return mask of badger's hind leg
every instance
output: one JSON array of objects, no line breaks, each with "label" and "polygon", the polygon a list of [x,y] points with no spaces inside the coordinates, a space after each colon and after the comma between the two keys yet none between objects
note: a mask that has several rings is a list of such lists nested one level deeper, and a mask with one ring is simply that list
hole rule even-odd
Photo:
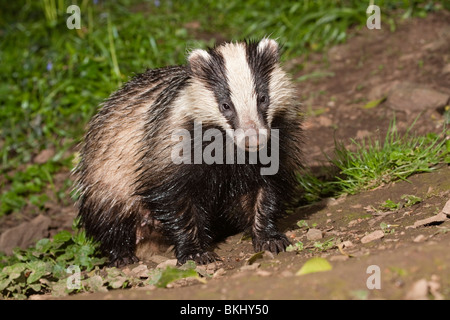
[{"label": "badger's hind leg", "polygon": [[91,205],[86,201],[81,200],[79,215],[81,219],[80,221],[85,230],[87,235],[100,243],[100,249],[103,254],[109,256],[109,265],[117,267],[137,262],[139,261],[135,254],[136,244],[136,236],[137,224],[140,222],[139,213],[133,210],[125,210],[123,205],[118,204],[112,205],[103,204],[102,206]]}]

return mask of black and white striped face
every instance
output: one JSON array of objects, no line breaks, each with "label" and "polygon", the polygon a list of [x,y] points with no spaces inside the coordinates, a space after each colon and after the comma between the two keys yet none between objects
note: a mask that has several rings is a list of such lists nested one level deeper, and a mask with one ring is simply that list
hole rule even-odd
[{"label": "black and white striped face", "polygon": [[[258,42],[248,42],[226,43],[208,51],[198,49],[191,52],[188,59],[196,96],[194,103],[198,119],[212,120],[217,123],[224,129],[233,129],[235,133],[235,140],[239,140],[239,133],[246,132],[245,149],[258,149],[267,139],[271,126],[272,119],[280,101],[278,96],[285,86],[286,78],[279,65],[279,50],[277,42],[271,39],[265,38]],[[258,133],[253,136],[252,132]]]}]

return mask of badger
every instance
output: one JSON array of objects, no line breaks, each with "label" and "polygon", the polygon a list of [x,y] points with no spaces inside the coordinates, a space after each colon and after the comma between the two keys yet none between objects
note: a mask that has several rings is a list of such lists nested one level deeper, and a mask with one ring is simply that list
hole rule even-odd
[{"label": "badger", "polygon": [[[276,222],[285,212],[296,191],[298,170],[301,166],[302,119],[293,83],[280,64],[280,47],[277,41],[269,38],[263,38],[259,41],[251,40],[222,43],[206,50],[194,49],[188,55],[186,65],[165,67],[146,71],[135,76],[103,102],[99,111],[90,121],[80,150],[80,160],[74,171],[76,178],[77,207],[81,225],[89,236],[100,243],[100,249],[112,265],[120,266],[140,261],[136,256],[136,248],[151,239],[155,232],[171,245],[179,264],[192,260],[202,265],[222,259],[213,251],[219,242],[230,235],[245,231],[251,235],[255,252],[266,250],[277,253],[285,250],[289,242],[286,236],[278,230]],[[232,150],[232,157],[226,151],[221,159],[234,160],[240,149],[248,156],[260,150],[272,152],[278,162],[277,173],[263,175],[261,169],[268,165],[257,157],[251,162],[232,161],[217,163],[173,161],[173,149],[188,137],[174,138],[174,131],[182,129],[196,136],[193,129],[200,123],[202,132],[212,128],[225,139],[214,139],[224,144],[222,150]],[[234,130],[246,131],[252,129],[257,133],[245,137],[243,145],[229,149],[229,140],[236,145],[237,138],[227,139]],[[193,151],[196,146],[205,149],[207,140],[190,144]]]}]

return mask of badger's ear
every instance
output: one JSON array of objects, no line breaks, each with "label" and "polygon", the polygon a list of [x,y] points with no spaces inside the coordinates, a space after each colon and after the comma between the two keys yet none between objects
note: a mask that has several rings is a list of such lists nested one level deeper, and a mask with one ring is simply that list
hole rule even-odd
[{"label": "badger's ear", "polygon": [[275,40],[267,38],[263,38],[258,44],[257,49],[259,53],[263,53],[267,52],[279,59],[279,46],[277,42]]},{"label": "badger's ear", "polygon": [[204,67],[211,58],[210,54],[206,51],[201,49],[195,49],[190,53],[188,57],[188,61],[189,67],[193,74],[200,75],[203,73],[203,69]]}]

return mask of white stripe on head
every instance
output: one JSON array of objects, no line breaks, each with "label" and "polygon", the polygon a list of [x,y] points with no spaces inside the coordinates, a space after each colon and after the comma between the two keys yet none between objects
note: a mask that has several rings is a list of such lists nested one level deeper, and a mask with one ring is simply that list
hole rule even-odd
[{"label": "white stripe on head", "polygon": [[230,97],[235,108],[240,126],[245,126],[245,123],[252,122],[257,126],[257,129],[264,127],[259,118],[257,107],[257,96],[254,83],[253,74],[247,61],[246,50],[246,45],[243,43],[228,43],[221,46],[219,49],[224,59],[228,85],[230,90]]}]

